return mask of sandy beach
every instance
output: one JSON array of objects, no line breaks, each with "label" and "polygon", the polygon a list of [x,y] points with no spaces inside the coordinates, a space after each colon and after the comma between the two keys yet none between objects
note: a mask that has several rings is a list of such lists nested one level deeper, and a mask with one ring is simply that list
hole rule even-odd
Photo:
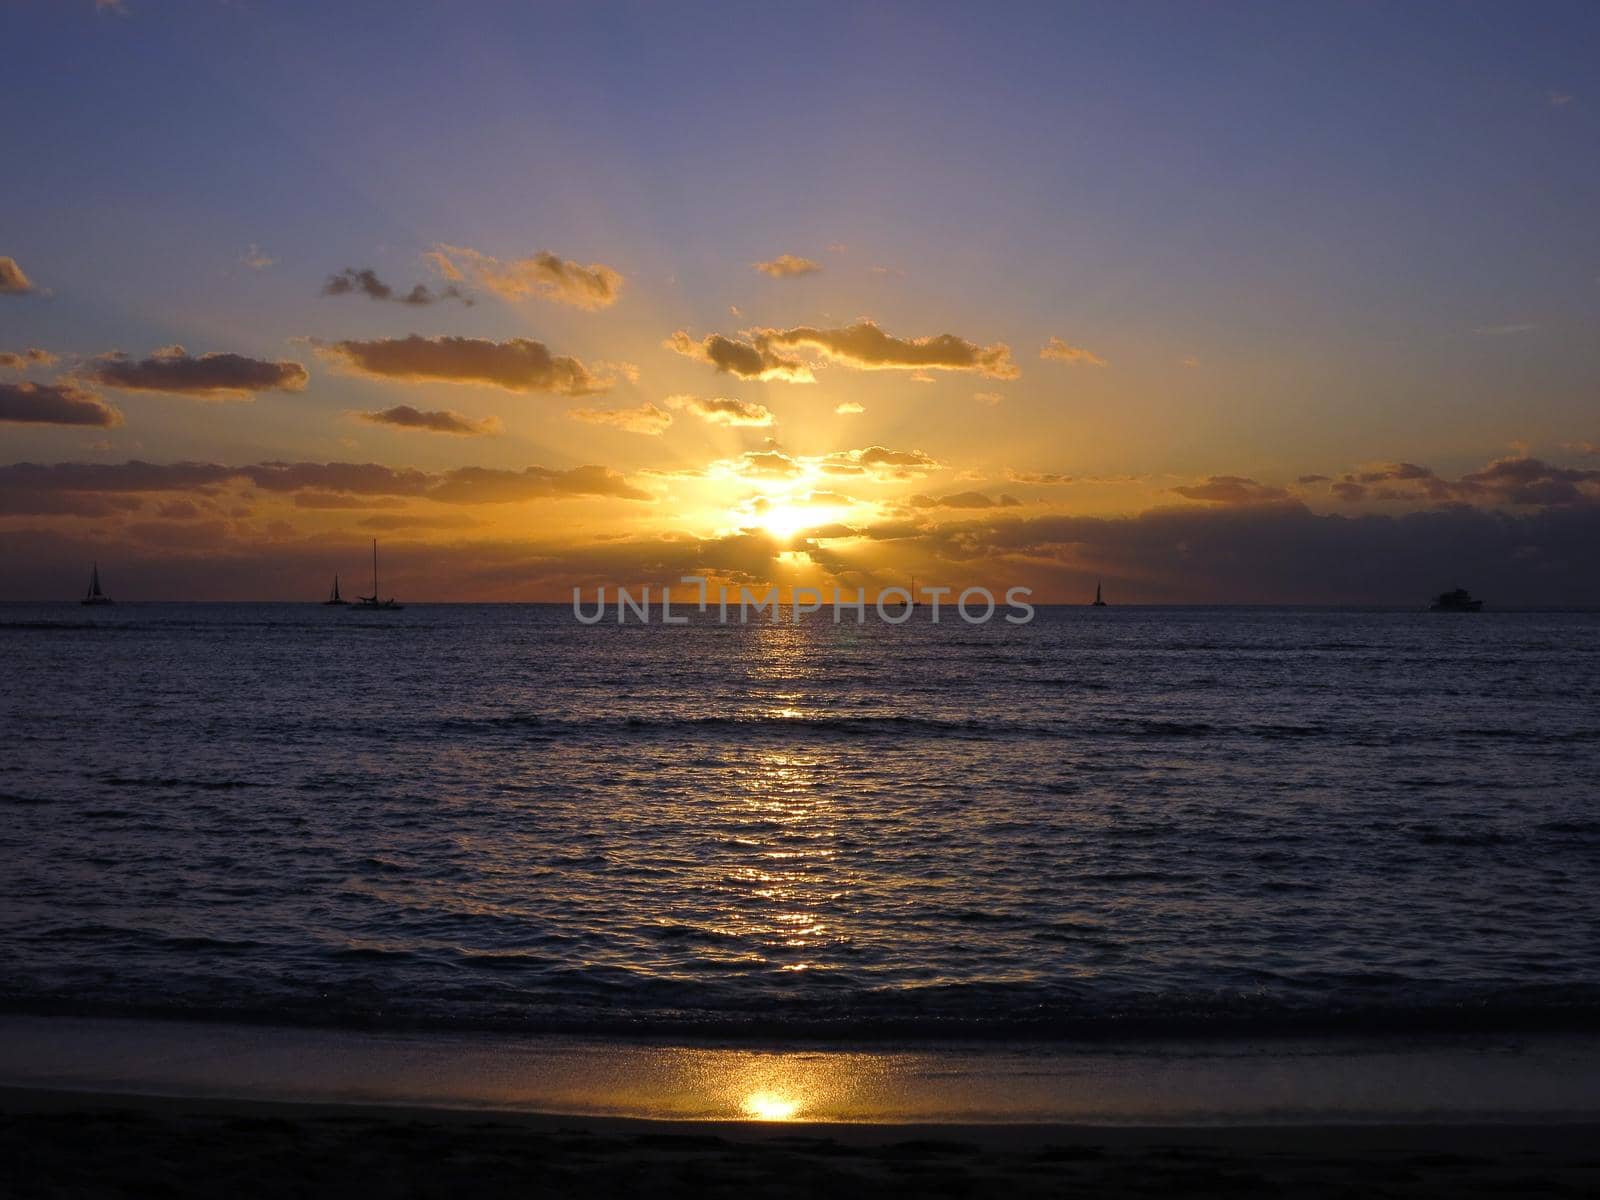
[{"label": "sandy beach", "polygon": [[0,1190],[10,1197],[501,1196],[850,1196],[1119,1195],[1476,1196],[1592,1194],[1600,1182],[1600,1124],[1243,1127],[911,1126],[654,1122],[428,1109],[188,1099],[6,1089],[0,1091]]}]

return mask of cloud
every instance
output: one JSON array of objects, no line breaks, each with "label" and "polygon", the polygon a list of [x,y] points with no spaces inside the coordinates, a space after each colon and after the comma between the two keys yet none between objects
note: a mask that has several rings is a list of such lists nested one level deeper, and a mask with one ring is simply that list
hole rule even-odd
[{"label": "cloud", "polygon": [[629,485],[623,476],[602,466],[584,466],[563,470],[533,466],[521,471],[468,466],[439,473],[368,463],[269,462],[235,467],[205,463],[156,464],[132,460],[121,464],[63,463],[48,465],[21,463],[0,467],[0,491],[36,494],[177,492],[210,495],[230,484],[245,484],[276,495],[295,495],[297,506],[311,508],[352,508],[369,506],[334,498],[338,496],[416,497],[449,504],[505,503],[532,499],[587,496],[650,500],[652,495]]},{"label": "cloud", "polygon": [[449,410],[423,411],[405,404],[385,410],[359,412],[354,415],[362,421],[407,429],[456,435],[485,435],[501,432],[502,424],[498,417],[475,420]]},{"label": "cloud", "polygon": [[519,299],[535,295],[590,311],[608,307],[617,301],[624,280],[615,269],[600,263],[583,265],[541,249],[527,258],[503,261],[468,248],[440,244],[426,256],[447,280],[458,281],[469,278],[481,286],[507,299]]},{"label": "cloud", "polygon": [[1480,470],[1463,476],[1456,487],[1471,495],[1489,497],[1502,503],[1530,506],[1562,506],[1600,500],[1600,470],[1558,467],[1536,458],[1517,457],[1495,460]]},{"label": "cloud", "polygon": [[0,368],[22,370],[35,366],[51,365],[58,361],[57,356],[41,348],[30,347],[20,352],[0,352]]},{"label": "cloud", "polygon": [[1060,485],[1073,484],[1075,480],[1074,476],[1053,472],[1024,472],[1012,470],[1007,470],[1006,477],[1013,482],[1032,485]]},{"label": "cloud", "polygon": [[782,329],[762,329],[754,332],[754,344],[760,351],[771,352],[774,348],[814,350],[833,362],[863,370],[944,370],[973,371],[994,379],[1013,379],[1020,375],[1004,342],[985,348],[952,334],[906,339],[894,337],[870,321],[860,321],[847,327],[827,329],[805,326]]},{"label": "cloud", "polygon": [[1348,504],[1367,500],[1392,501],[1475,502],[1506,505],[1551,507],[1600,501],[1600,470],[1560,467],[1536,458],[1519,455],[1498,459],[1453,481],[1440,477],[1431,468],[1408,462],[1379,464],[1348,474],[1329,488],[1332,494]]},{"label": "cloud", "polygon": [[1252,505],[1289,500],[1289,493],[1281,487],[1260,484],[1253,479],[1235,476],[1211,476],[1202,484],[1176,487],[1170,490],[1189,499],[1228,505]]},{"label": "cloud", "polygon": [[428,530],[462,529],[478,526],[481,522],[462,514],[451,514],[429,515],[402,513],[377,515],[359,520],[359,526],[380,531],[388,531],[409,529]]},{"label": "cloud", "polygon": [[1550,106],[1560,108],[1571,104],[1575,97],[1571,94],[1563,91],[1551,89],[1545,95]]},{"label": "cloud", "polygon": [[999,507],[1021,507],[1021,501],[1008,494],[1001,494],[997,500],[984,493],[976,491],[967,491],[935,498],[924,494],[913,495],[908,502],[912,508],[943,508],[976,509]]},{"label": "cloud", "polygon": [[619,474],[601,466],[589,465],[562,471],[530,466],[521,472],[489,468],[468,467],[446,472],[441,481],[427,492],[428,498],[439,502],[461,504],[508,503],[539,499],[581,496],[644,500],[653,499],[649,493],[633,487]]},{"label": "cloud", "polygon": [[1305,474],[1297,477],[1296,483],[1300,485],[1308,485],[1323,482],[1330,482],[1330,477],[1322,474]]},{"label": "cloud", "polygon": [[821,471],[833,475],[867,475],[890,479],[913,479],[942,468],[942,464],[920,450],[896,450],[875,445],[861,449],[836,452],[816,460]]},{"label": "cloud", "polygon": [[8,256],[0,256],[0,295],[25,295],[37,290],[15,259]]},{"label": "cloud", "polygon": [[1178,365],[1188,368],[1196,368],[1201,365],[1198,357],[1193,355],[1187,355],[1178,359]]},{"label": "cloud", "polygon": [[264,252],[254,243],[250,243],[243,255],[241,255],[240,262],[253,270],[260,271],[268,268],[275,264],[277,260]]},{"label": "cloud", "polygon": [[1107,365],[1103,359],[1089,350],[1072,346],[1059,337],[1051,336],[1038,354],[1041,359],[1060,361],[1069,364],[1102,367]]},{"label": "cloud", "polygon": [[0,422],[102,427],[112,427],[122,424],[122,413],[107,404],[97,395],[70,382],[55,384],[37,384],[29,382],[0,383]]},{"label": "cloud", "polygon": [[763,347],[717,334],[696,340],[686,330],[677,330],[663,345],[680,354],[712,366],[718,371],[753,380],[778,380],[796,383],[814,382],[811,370],[795,358],[783,356]]},{"label": "cloud", "polygon": [[584,409],[570,410],[569,415],[575,419],[593,424],[606,425],[628,432],[651,436],[660,436],[672,423],[673,419],[670,413],[648,401],[637,407],[613,410]]},{"label": "cloud", "polygon": [[409,292],[397,294],[391,286],[381,281],[371,269],[347,268],[329,277],[321,291],[322,296],[339,296],[359,293],[373,300],[393,302],[411,306],[428,306],[444,300],[456,300],[469,307],[475,302],[452,283],[436,295],[423,283],[415,284]]},{"label": "cloud", "polygon": [[673,408],[690,412],[708,423],[734,427],[769,427],[775,424],[775,415],[762,404],[731,398],[706,398],[690,395],[675,395],[667,398],[666,403]]},{"label": "cloud", "polygon": [[794,478],[804,473],[804,468],[799,462],[774,446],[763,450],[746,452],[733,462],[736,473],[749,478],[776,479]]},{"label": "cloud", "polygon": [[976,392],[973,397],[979,404],[990,407],[995,406],[1002,402],[1003,397],[1001,393],[995,392]]},{"label": "cloud", "polygon": [[771,260],[753,264],[754,269],[773,278],[789,278],[816,273],[822,270],[821,264],[809,259],[788,254],[783,254]]},{"label": "cloud", "polygon": [[516,337],[503,342],[463,337],[425,337],[414,334],[404,338],[342,341],[319,347],[319,352],[358,374],[414,382],[437,382],[490,385],[514,392],[548,392],[576,396],[602,393],[611,386],[611,380],[597,378],[576,358],[552,355],[542,342]]},{"label": "cloud", "polygon": [[863,405],[854,401],[844,401],[837,405],[834,410],[835,415],[859,415],[866,411]]},{"label": "cloud", "polygon": [[208,353],[191,357],[182,346],[175,345],[158,350],[145,359],[135,360],[118,351],[97,358],[89,374],[98,383],[123,390],[151,391],[194,396],[207,399],[252,398],[255,393],[272,390],[300,391],[309,379],[306,369],[298,362],[261,360],[230,353]]},{"label": "cloud", "polygon": [[1510,336],[1530,332],[1538,327],[1533,323],[1519,323],[1477,327],[1472,331],[1476,334],[1482,336]]}]

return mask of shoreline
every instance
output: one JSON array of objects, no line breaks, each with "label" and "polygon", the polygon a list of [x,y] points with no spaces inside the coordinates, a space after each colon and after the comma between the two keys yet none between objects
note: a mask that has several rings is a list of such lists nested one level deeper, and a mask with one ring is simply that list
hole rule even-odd
[{"label": "shoreline", "polygon": [[1581,1194],[1600,1183],[1600,1123],[1229,1126],[941,1125],[662,1121],[415,1107],[161,1097],[0,1087],[0,1189],[19,1197],[71,1195],[271,1196],[564,1195],[955,1195],[1106,1195],[1373,1194],[1432,1197],[1544,1193]]},{"label": "shoreline", "polygon": [[1062,1044],[826,1046],[771,1043],[755,1046],[506,1035],[388,1033],[193,1022],[0,1016],[0,1087],[107,1095],[165,1096],[204,1101],[374,1105],[603,1119],[851,1125],[1177,1127],[1600,1122],[1600,1036],[1558,1034],[1482,1037],[1460,1035]]}]

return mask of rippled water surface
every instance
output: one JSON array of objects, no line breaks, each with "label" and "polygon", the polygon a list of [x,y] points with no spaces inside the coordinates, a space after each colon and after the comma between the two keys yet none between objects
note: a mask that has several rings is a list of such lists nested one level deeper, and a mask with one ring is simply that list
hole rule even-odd
[{"label": "rippled water surface", "polygon": [[1042,609],[1033,625],[886,625],[578,626],[567,608],[419,606],[384,615],[284,605],[0,607],[0,1004],[41,1011],[134,1012],[447,1027],[943,1036],[1230,1030],[1312,1025],[1600,1024],[1600,795],[1600,615],[1554,613],[1429,614],[1290,610]]}]

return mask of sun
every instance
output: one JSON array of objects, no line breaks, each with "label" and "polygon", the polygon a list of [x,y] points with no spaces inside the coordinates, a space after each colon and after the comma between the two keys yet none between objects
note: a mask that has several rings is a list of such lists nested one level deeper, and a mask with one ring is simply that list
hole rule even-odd
[{"label": "sun", "polygon": [[788,540],[803,529],[816,522],[817,514],[814,508],[794,504],[779,500],[767,503],[757,517],[757,524],[777,539]]}]

